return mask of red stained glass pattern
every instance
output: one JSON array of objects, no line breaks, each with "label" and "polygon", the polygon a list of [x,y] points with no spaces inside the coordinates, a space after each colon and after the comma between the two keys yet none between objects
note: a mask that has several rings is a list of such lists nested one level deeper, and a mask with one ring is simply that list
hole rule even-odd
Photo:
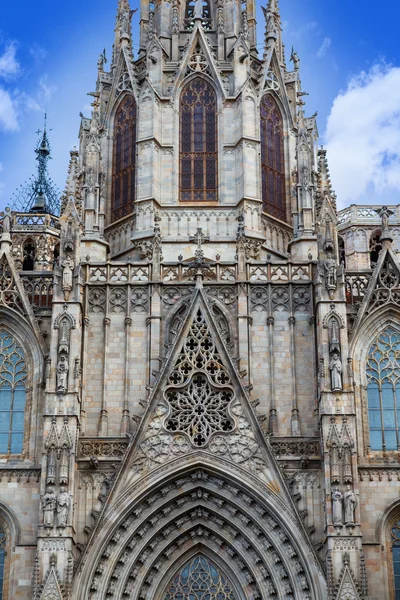
[{"label": "red stained glass pattern", "polygon": [[136,155],[136,127],[137,113],[135,100],[132,95],[127,95],[122,101],[116,112],[114,130],[113,162],[112,191],[111,222],[117,220],[133,212],[135,195]]},{"label": "red stained glass pattern", "polygon": [[287,221],[285,191],[284,149],[283,132],[283,122],[281,113],[274,99],[271,95],[267,94],[262,98],[260,111],[261,121],[261,156],[262,178],[262,193],[263,207],[264,211],[279,219]]},{"label": "red stained glass pattern", "polygon": [[180,201],[185,202],[217,202],[217,168],[218,164],[217,147],[217,105],[215,92],[207,82],[200,78],[195,78],[184,87],[181,97],[180,118]]}]

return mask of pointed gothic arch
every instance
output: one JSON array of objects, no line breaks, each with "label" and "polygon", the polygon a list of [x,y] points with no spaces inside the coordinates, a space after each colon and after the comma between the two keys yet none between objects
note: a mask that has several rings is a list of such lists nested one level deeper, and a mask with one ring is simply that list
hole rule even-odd
[{"label": "pointed gothic arch", "polygon": [[189,554],[201,552],[209,557],[217,556],[224,572],[237,574],[236,590],[242,594],[237,600],[255,600],[273,596],[315,600],[324,596],[325,582],[309,539],[270,449],[261,432],[238,373],[215,324],[204,291],[197,289],[189,311],[167,356],[139,428],[123,460],[120,472],[87,546],[91,550],[82,557],[82,570],[75,579],[73,594],[77,600],[121,600],[125,597],[150,600],[160,600],[160,594]]},{"label": "pointed gothic arch", "polygon": [[284,129],[282,113],[277,103],[272,94],[267,93],[261,98],[260,109],[261,164],[262,178],[262,192],[263,210],[269,214],[283,221],[287,221],[286,198],[285,166],[284,143]]},{"label": "pointed gothic arch", "polygon": [[218,138],[217,115],[217,96],[213,86],[205,78],[197,76],[191,79],[184,85],[180,95],[180,183],[180,202],[216,202],[218,198]]},{"label": "pointed gothic arch", "polygon": [[124,217],[133,212],[136,192],[136,151],[137,107],[136,100],[132,94],[126,94],[120,101],[117,107],[114,117],[112,177],[111,212],[111,222],[115,221]]}]

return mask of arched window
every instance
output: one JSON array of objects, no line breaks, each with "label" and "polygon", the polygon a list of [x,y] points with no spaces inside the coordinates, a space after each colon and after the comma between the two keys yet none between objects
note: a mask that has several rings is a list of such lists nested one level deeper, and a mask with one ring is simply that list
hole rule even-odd
[{"label": "arched window", "polygon": [[395,525],[391,528],[391,545],[393,565],[394,583],[395,596],[395,600],[400,600],[400,521],[397,521]]},{"label": "arched window", "polygon": [[22,270],[27,271],[34,271],[35,265],[36,247],[32,239],[27,239],[23,246],[23,261]]},{"label": "arched window", "polygon": [[399,446],[400,408],[400,333],[391,326],[381,332],[370,348],[367,361],[367,387],[370,441],[371,450],[396,450]]},{"label": "arched window", "polygon": [[[186,5],[184,28],[190,31],[194,28],[194,20],[195,14],[196,0],[187,0]],[[202,0],[202,25],[204,29],[209,30],[212,28],[212,20],[211,13],[210,4],[209,0]]]},{"label": "arched window", "polygon": [[5,566],[6,549],[7,541],[7,536],[5,528],[0,523],[0,600],[3,600],[4,578]]},{"label": "arched window", "polygon": [[24,425],[24,415],[26,399],[26,386],[27,372],[24,352],[12,335],[4,330],[0,330],[0,454],[21,454],[23,447]]},{"label": "arched window", "polygon": [[381,230],[377,230],[372,233],[370,240],[370,265],[372,269],[378,261],[379,255],[382,249],[381,240]]},{"label": "arched window", "polygon": [[271,215],[284,221],[287,221],[286,207],[284,155],[283,124],[282,116],[277,104],[274,99],[269,93],[262,97],[260,110],[261,124],[261,157],[262,179],[262,192],[263,210]]},{"label": "arched window", "polygon": [[226,577],[220,571],[218,567],[210,562],[206,557],[199,555],[194,558],[183,567],[168,586],[167,591],[162,600],[209,600],[213,599],[224,600],[238,600],[237,596],[234,592],[232,586]]},{"label": "arched window", "polygon": [[346,258],[345,243],[343,237],[339,235],[338,238],[338,245],[339,259],[339,263],[345,267],[346,267]]},{"label": "arched window", "polygon": [[180,118],[180,201],[185,202],[217,202],[217,168],[218,164],[217,145],[217,104],[216,95],[212,87],[201,78],[195,78],[184,87],[181,95]]},{"label": "arched window", "polygon": [[136,124],[137,114],[135,98],[131,95],[127,95],[122,101],[115,114],[114,129],[113,161],[112,192],[111,221],[119,219],[133,212],[134,208],[136,173]]}]

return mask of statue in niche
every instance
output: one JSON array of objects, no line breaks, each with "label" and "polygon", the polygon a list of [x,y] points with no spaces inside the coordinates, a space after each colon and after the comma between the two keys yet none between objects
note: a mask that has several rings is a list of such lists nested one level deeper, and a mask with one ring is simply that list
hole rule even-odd
[{"label": "statue in niche", "polygon": [[340,359],[339,352],[335,351],[332,356],[329,367],[331,374],[331,383],[332,391],[342,391],[342,363]]},{"label": "statue in niche", "polygon": [[332,492],[332,517],[334,525],[342,526],[343,506],[343,494],[338,488],[334,488]]},{"label": "statue in niche", "polygon": [[61,353],[57,366],[57,392],[67,392],[67,379],[69,367],[68,365],[67,356]]},{"label": "statue in niche", "polygon": [[356,497],[350,485],[348,485],[345,492],[344,497],[345,521],[346,524],[354,524],[355,520],[354,516],[355,516]]},{"label": "statue in niche", "polygon": [[72,276],[73,277],[74,262],[69,254],[68,254],[63,264],[63,277],[62,284],[64,295],[64,300],[67,301],[69,300],[69,296],[73,286]]},{"label": "statue in niche", "polygon": [[56,460],[55,451],[53,448],[48,455],[47,470],[46,483],[49,484],[53,484],[55,483],[56,475]]},{"label": "statue in niche", "polygon": [[53,486],[49,486],[47,492],[44,496],[42,500],[43,515],[44,525],[46,527],[53,527],[54,523],[54,517],[56,508],[57,498],[54,492]]},{"label": "statue in niche", "polygon": [[337,267],[336,262],[331,253],[328,253],[327,258],[324,262],[324,266],[326,282],[326,286],[328,290],[335,290],[337,286]]},{"label": "statue in niche", "polygon": [[63,528],[67,526],[69,513],[70,498],[65,486],[61,486],[60,491],[57,498],[57,527],[61,527]]},{"label": "statue in niche", "polygon": [[60,484],[68,484],[69,474],[69,454],[68,449],[64,448],[61,455],[60,465],[59,472],[59,480]]}]

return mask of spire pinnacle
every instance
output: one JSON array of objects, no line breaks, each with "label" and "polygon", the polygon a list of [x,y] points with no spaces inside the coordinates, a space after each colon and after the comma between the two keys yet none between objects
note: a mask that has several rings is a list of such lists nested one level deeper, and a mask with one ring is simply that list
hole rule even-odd
[{"label": "spire pinnacle", "polygon": [[19,210],[25,212],[44,212],[54,214],[58,214],[59,210],[59,194],[50,178],[47,167],[48,161],[51,157],[51,150],[47,130],[47,115],[45,112],[44,119],[44,129],[36,132],[39,137],[35,151],[37,163],[37,172],[36,176],[31,178],[29,182],[24,187],[22,184],[14,196],[12,203],[15,210]]}]

